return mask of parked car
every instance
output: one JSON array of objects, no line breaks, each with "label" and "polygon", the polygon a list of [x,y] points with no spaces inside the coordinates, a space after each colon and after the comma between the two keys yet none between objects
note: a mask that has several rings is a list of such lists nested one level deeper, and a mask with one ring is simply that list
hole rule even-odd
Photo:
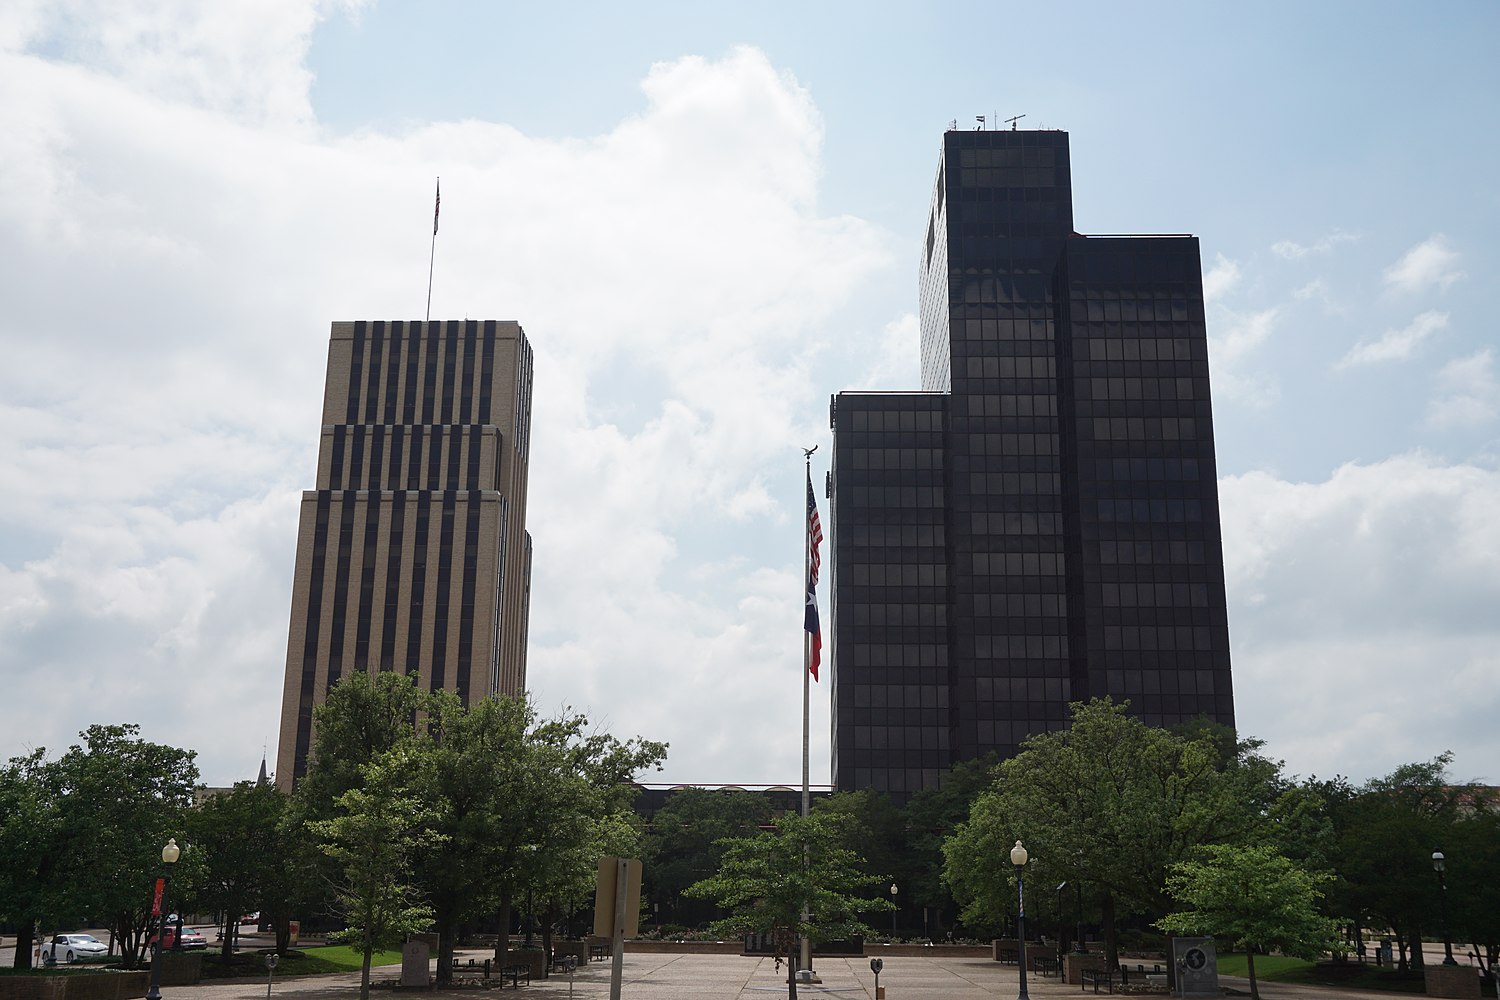
[{"label": "parked car", "polygon": [[240,925],[246,925],[259,924],[260,920],[260,914],[258,910],[257,912],[247,914],[241,917],[239,921]]},{"label": "parked car", "polygon": [[103,957],[107,952],[107,945],[88,933],[57,934],[49,941],[44,941],[41,947],[42,960],[50,965],[59,962],[70,963],[81,959]]},{"label": "parked car", "polygon": [[[164,950],[173,950],[175,945],[176,950],[201,950],[207,948],[207,940],[200,932],[193,928],[184,926],[182,930],[181,941],[177,944],[177,925],[168,923],[162,937]],[[148,946],[155,945],[158,936],[154,933],[148,940]]]}]

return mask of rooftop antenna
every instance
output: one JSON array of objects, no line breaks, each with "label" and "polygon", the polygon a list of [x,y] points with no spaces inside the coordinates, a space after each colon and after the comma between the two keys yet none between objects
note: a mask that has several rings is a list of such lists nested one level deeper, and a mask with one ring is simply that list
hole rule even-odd
[{"label": "rooftop antenna", "polygon": [[1011,130],[1014,131],[1018,129],[1016,124],[1020,118],[1026,117],[1025,113],[1004,120],[1011,124]]},{"label": "rooftop antenna", "polygon": [[975,116],[978,126],[977,130],[984,130],[986,120],[986,116],[979,115]]},{"label": "rooftop antenna", "polygon": [[957,126],[957,121],[958,120],[954,119],[949,121],[948,130],[951,131],[956,130]]}]

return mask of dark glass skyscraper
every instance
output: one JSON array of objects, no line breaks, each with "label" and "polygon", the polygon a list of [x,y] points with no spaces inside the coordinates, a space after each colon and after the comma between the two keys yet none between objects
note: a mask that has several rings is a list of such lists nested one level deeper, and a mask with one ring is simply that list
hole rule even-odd
[{"label": "dark glass skyscraper", "polygon": [[993,751],[1010,757],[1031,734],[1065,727],[1069,702],[1110,695],[1151,724],[1168,725],[1200,717],[1233,724],[1233,708],[1199,248],[1192,236],[1082,236],[1073,230],[1068,135],[1059,131],[946,132],[919,269],[922,393],[841,393],[833,399],[832,544],[833,781],[838,789],[874,788],[901,798],[937,782],[951,764]]}]

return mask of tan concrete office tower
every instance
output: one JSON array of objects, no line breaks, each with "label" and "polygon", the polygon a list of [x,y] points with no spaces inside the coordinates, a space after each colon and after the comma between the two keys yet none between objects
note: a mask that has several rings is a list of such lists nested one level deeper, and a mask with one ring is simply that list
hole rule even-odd
[{"label": "tan concrete office tower", "polygon": [[355,671],[393,671],[418,676],[422,688],[452,690],[466,702],[496,693],[519,693],[524,687],[532,545],[525,526],[533,361],[523,329],[515,321],[333,322],[315,490],[302,494],[277,766],[277,782],[286,789],[307,770],[313,711],[340,677]]}]

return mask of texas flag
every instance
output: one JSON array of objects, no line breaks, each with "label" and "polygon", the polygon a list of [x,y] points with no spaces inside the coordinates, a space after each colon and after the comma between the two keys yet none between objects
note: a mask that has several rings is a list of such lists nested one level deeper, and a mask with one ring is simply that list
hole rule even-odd
[{"label": "texas flag", "polygon": [[809,470],[807,482],[807,548],[808,554],[805,623],[805,629],[810,637],[811,650],[809,668],[812,678],[817,681],[821,655],[821,632],[816,597],[816,588],[820,565],[819,547],[823,539],[823,533],[811,483]]}]

